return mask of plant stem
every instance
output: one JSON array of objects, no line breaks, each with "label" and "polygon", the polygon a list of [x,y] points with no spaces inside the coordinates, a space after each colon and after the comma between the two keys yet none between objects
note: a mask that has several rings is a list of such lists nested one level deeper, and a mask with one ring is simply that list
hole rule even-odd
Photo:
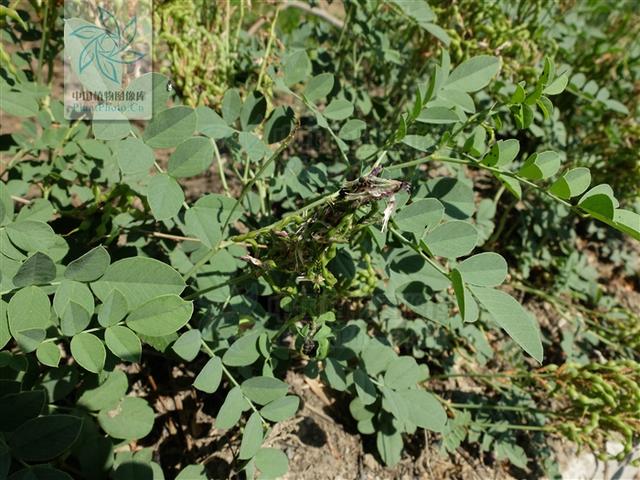
[{"label": "plant stem", "polygon": [[219,171],[221,182],[226,195],[231,197],[224,170],[224,165],[218,148],[215,140],[211,139],[212,145],[213,143],[214,152],[216,159]]},{"label": "plant stem", "polygon": [[42,36],[40,45],[40,49],[38,59],[38,77],[41,83],[43,83],[43,71],[44,53],[48,42],[49,30],[48,26],[49,18],[49,14],[50,0],[45,0],[45,7]]},{"label": "plant stem", "polygon": [[[265,419],[264,419],[255,405],[241,390],[241,392],[245,400],[249,405],[252,410],[259,416],[264,426],[268,428],[270,426]],[[239,383],[231,373],[221,361],[222,371],[231,383],[236,387],[241,388]],[[205,341],[204,339],[201,339],[201,349],[208,355],[212,358],[217,357],[213,351]],[[189,329],[194,329],[189,325],[187,325]]]},{"label": "plant stem", "polygon": [[239,283],[254,276],[252,272],[250,272],[232,278],[222,283],[211,286],[194,292],[182,298],[188,301],[193,300],[199,297],[204,294],[222,287],[232,284]]},{"label": "plant stem", "polygon": [[276,8],[275,14],[271,24],[270,32],[262,62],[256,86],[256,90],[261,90],[262,80],[264,76],[268,62],[268,57],[269,57],[275,35],[275,28],[280,10],[280,8]]},{"label": "plant stem", "polygon": [[513,172],[485,165],[474,160],[457,158],[433,154],[418,159],[389,166],[386,170],[391,170],[419,165],[431,161],[440,161],[446,163],[458,164],[489,171],[495,174],[512,177],[520,182],[541,192],[570,209],[576,211],[582,215],[584,214],[569,202],[551,193],[544,188],[520,176]]},{"label": "plant stem", "polygon": [[512,430],[535,431],[541,431],[548,432],[553,431],[552,427],[548,426],[523,425],[496,423],[472,422],[471,426],[486,428],[497,428],[501,429],[506,428]]},{"label": "plant stem", "polygon": [[[288,145],[292,138],[295,132],[294,128],[289,135],[281,144],[278,148],[261,167],[253,178],[252,178],[244,185],[240,195],[229,212],[222,226],[221,231],[224,233],[228,226],[236,210],[255,183],[272,163],[278,158]],[[183,278],[186,280],[191,277],[217,253],[222,248],[224,244],[221,238],[217,245],[214,247],[195,264],[187,273]]]},{"label": "plant stem", "polygon": [[410,247],[415,251],[422,256],[425,261],[426,261],[449,279],[449,272],[443,267],[434,260],[430,258],[421,246],[411,241],[406,238],[391,225],[388,230],[399,240],[406,245]]},{"label": "plant stem", "polygon": [[495,405],[491,404],[479,404],[457,403],[447,402],[446,405],[452,408],[461,409],[490,410],[514,412],[529,413],[536,413],[552,415],[558,415],[557,413],[549,410],[543,410],[532,407],[526,406]]}]

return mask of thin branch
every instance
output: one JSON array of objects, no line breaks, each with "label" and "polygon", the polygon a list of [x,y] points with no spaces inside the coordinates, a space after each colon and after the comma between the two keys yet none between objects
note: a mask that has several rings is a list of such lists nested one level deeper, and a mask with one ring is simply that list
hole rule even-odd
[{"label": "thin branch", "polygon": [[317,7],[313,7],[308,4],[301,1],[295,0],[290,0],[281,8],[290,8],[288,7],[296,8],[321,18],[337,28],[344,28],[344,21],[340,20],[329,13],[322,9]]},{"label": "thin branch", "polygon": [[11,199],[16,202],[19,203],[26,205],[28,205],[32,203],[32,201],[18,196],[11,195]]}]

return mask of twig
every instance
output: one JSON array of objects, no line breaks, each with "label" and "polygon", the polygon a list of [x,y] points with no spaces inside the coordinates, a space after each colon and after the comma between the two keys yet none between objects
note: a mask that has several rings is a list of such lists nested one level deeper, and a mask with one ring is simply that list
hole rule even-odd
[{"label": "twig", "polygon": [[344,22],[322,9],[317,7],[313,7],[308,4],[301,1],[295,0],[290,0],[282,6],[282,9],[289,8],[289,7],[296,8],[321,18],[337,28],[343,28]]},{"label": "twig", "polygon": [[29,200],[18,196],[11,195],[11,199],[16,202],[19,203],[26,205],[28,205],[32,203],[33,202]]},{"label": "twig", "polygon": [[152,232],[152,236],[160,238],[163,238],[176,241],[188,241],[201,242],[201,240],[197,238],[180,236],[158,232]]},{"label": "twig", "polygon": [[260,90],[261,84],[265,73],[269,55],[272,47],[273,41],[275,37],[275,26],[276,26],[280,10],[280,8],[276,9],[274,17],[271,23],[270,32],[262,62],[257,83],[256,88],[258,90]]},{"label": "twig", "polygon": [[[289,8],[296,8],[305,12],[316,16],[326,21],[337,28],[344,29],[345,22],[318,7],[313,7],[301,1],[294,0],[290,0],[278,7],[278,10],[283,10]],[[252,37],[267,21],[265,17],[261,17],[248,29],[247,34]]]}]

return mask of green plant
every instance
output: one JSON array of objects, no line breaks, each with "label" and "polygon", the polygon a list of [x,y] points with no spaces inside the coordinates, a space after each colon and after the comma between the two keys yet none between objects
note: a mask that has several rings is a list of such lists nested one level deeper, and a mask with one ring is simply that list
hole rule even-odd
[{"label": "green plant", "polygon": [[[148,448],[134,448],[160,421],[148,399],[151,387],[132,384],[129,364],[151,369],[156,354],[192,377],[192,385],[203,398],[220,398],[214,428],[242,431],[233,469],[248,476],[277,477],[287,472],[287,454],[267,444],[275,423],[294,417],[301,403],[284,380],[290,370],[300,370],[341,393],[361,435],[374,435],[379,458],[390,466],[400,461],[404,443],[420,428],[440,433],[444,452],[454,452],[464,441],[476,442],[521,469],[533,468],[514,433],[560,435],[597,450],[621,433],[627,453],[638,433],[638,358],[618,358],[602,363],[545,363],[543,344],[555,334],[500,285],[540,293],[509,278],[510,267],[502,255],[491,250],[507,227],[506,213],[495,214],[502,198],[529,209],[546,208],[530,230],[556,228],[555,209],[540,201],[543,196],[569,215],[597,221],[640,241],[640,215],[620,206],[609,184],[591,185],[591,170],[583,166],[564,169],[565,152],[524,141],[553,124],[558,111],[550,99],[566,89],[570,74],[546,57],[541,69],[530,68],[528,83],[501,78],[501,58],[484,53],[452,65],[448,50],[413,71],[420,52],[411,49],[408,64],[375,64],[376,59],[400,56],[401,37],[366,28],[378,5],[363,1],[350,4],[342,33],[352,21],[360,29],[350,39],[320,17],[311,28],[283,26],[286,48],[272,46],[279,9],[270,23],[272,32],[260,52],[265,67],[252,84],[236,85],[224,60],[222,80],[197,93],[193,82],[209,72],[180,71],[185,105],[167,87],[169,78],[153,72],[154,116],[148,123],[66,120],[50,81],[32,73],[23,57],[13,52],[1,73],[1,110],[22,120],[12,132],[0,185],[0,412],[0,472],[14,477],[91,478],[176,474],[178,478],[206,478],[205,463],[166,465]],[[417,45],[434,34],[443,45],[450,41],[426,3],[386,2],[376,22],[393,25],[410,18]],[[11,11],[5,29],[14,36],[42,33],[41,50],[27,55],[32,62],[55,57],[54,32],[21,12]],[[490,397],[464,402],[436,381],[459,376],[482,379]],[[196,198],[185,193],[184,181],[213,171],[221,188]],[[187,16],[168,26],[168,14],[179,6],[171,2],[161,6],[161,35],[170,40]],[[345,43],[329,56],[320,54],[312,29]],[[485,366],[492,358],[505,373],[457,373],[461,367]],[[371,98],[366,87],[380,84],[392,93],[388,99]],[[59,17],[53,1],[45,7],[44,25]],[[603,339],[617,320],[592,327]],[[348,82],[330,72],[335,61],[340,72],[353,72]],[[586,399],[564,386],[589,390],[591,398]],[[637,356],[637,346],[615,354]],[[372,49],[360,51],[359,46],[374,41]],[[211,25],[222,26],[217,10]],[[192,37],[197,47],[206,31]]]}]

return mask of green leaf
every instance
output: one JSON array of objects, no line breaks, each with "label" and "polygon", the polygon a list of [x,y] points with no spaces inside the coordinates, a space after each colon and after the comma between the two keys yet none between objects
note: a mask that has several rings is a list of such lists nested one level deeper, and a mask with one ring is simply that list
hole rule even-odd
[{"label": "green leaf", "polygon": [[185,199],[183,190],[176,180],[172,176],[165,174],[158,174],[152,176],[147,187],[147,199],[153,215],[157,220],[166,220],[175,217],[179,212]]},{"label": "green leaf", "polygon": [[602,101],[605,106],[609,109],[618,113],[620,113],[624,115],[629,115],[629,109],[622,103],[616,100],[612,99],[607,99]]},{"label": "green leaf", "polygon": [[255,454],[255,465],[262,474],[263,478],[277,478],[286,474],[289,468],[287,455],[280,450],[275,448],[262,448]]},{"label": "green leaf", "polygon": [[[176,478],[176,480],[207,480],[207,475],[205,467],[202,465],[189,465],[180,471],[180,472]],[[136,478],[131,480],[137,480]]]},{"label": "green leaf", "polygon": [[464,147],[465,152],[474,157],[479,158],[485,153],[486,149],[486,138],[487,134],[486,129],[482,126],[477,126],[472,132],[465,142]]},{"label": "green leaf", "polygon": [[71,353],[79,365],[90,372],[99,373],[103,370],[106,357],[106,352],[102,341],[97,337],[90,333],[83,332],[76,335],[72,338],[70,345],[71,349]]},{"label": "green leaf", "polygon": [[450,124],[459,122],[460,118],[456,112],[446,107],[440,106],[431,106],[433,107],[428,107],[422,110],[420,114],[416,119],[418,122],[430,124]]},{"label": "green leaf", "polygon": [[136,175],[147,174],[155,161],[155,156],[153,150],[141,140],[137,138],[128,138],[115,144],[114,151],[117,162],[121,172],[125,175]]},{"label": "green leaf", "polygon": [[169,158],[168,167],[168,173],[177,178],[196,176],[207,171],[213,161],[214,149],[212,140],[202,137],[194,137],[186,140],[178,146]]},{"label": "green leaf", "polygon": [[65,279],[59,285],[54,298],[53,305],[54,309],[58,316],[62,317],[69,304],[73,302],[80,305],[87,311],[89,315],[92,315],[94,311],[94,298],[88,286],[82,283],[71,280]]},{"label": "green leaf", "polygon": [[347,388],[346,375],[346,371],[343,365],[339,363],[336,359],[330,357],[326,359],[324,371],[323,372],[327,380],[327,383],[334,389],[340,391],[345,391]]},{"label": "green leaf", "polygon": [[349,406],[349,410],[353,418],[358,421],[369,420],[373,418],[376,413],[377,408],[373,407],[368,408],[367,406],[363,404],[359,397],[356,397],[350,402]]},{"label": "green leaf", "polygon": [[299,408],[300,400],[298,396],[284,396],[284,397],[274,400],[261,408],[260,413],[263,417],[274,422],[278,422],[286,420],[294,416]]},{"label": "green leaf", "polygon": [[559,197],[567,200],[571,198],[582,194],[587,190],[591,182],[591,174],[589,169],[584,167],[579,167],[570,170],[565,173],[550,186],[549,192]]},{"label": "green leaf", "polygon": [[153,115],[156,115],[162,111],[167,109],[167,104],[173,93],[167,87],[169,80],[168,76],[155,72],[151,72],[140,76],[130,82],[127,88],[128,91],[134,91],[147,90],[149,83],[149,76],[151,79],[151,83],[152,89],[151,93],[152,103],[152,109]]},{"label": "green leaf", "polygon": [[111,408],[118,404],[125,396],[128,388],[128,382],[127,375],[120,370],[115,370],[109,373],[104,381],[94,388],[84,391],[78,400],[78,405],[91,411],[98,411]]},{"label": "green leaf", "polygon": [[36,116],[39,110],[39,106],[35,98],[31,95],[27,93],[3,90],[0,96],[0,109],[11,115],[19,117],[27,117]]},{"label": "green leaf", "polygon": [[16,217],[16,220],[30,220],[43,222],[47,222],[53,219],[55,211],[51,202],[43,198],[38,198],[33,200],[28,206],[21,208]]},{"label": "green leaf", "polygon": [[179,295],[185,288],[184,280],[178,272],[168,265],[155,259],[140,257],[132,257],[117,261],[110,265],[105,273],[98,281],[91,284],[91,288],[101,301],[105,302],[115,288],[126,298],[129,308],[134,309],[153,298],[167,294],[174,294]]},{"label": "green leaf", "polygon": [[77,144],[86,155],[93,158],[103,160],[110,160],[112,157],[112,152],[110,148],[106,143],[92,138],[85,139],[79,140],[78,139]]},{"label": "green leaf", "polygon": [[513,444],[507,441],[496,442],[495,449],[496,459],[499,460],[507,459],[514,465],[522,469],[527,469],[528,458],[523,448],[516,444]]},{"label": "green leaf", "polygon": [[450,271],[450,276],[456,299],[460,312],[462,318],[464,322],[475,322],[478,318],[479,312],[477,304],[472,296],[464,284],[462,276],[458,270],[454,268]]},{"label": "green leaf", "polygon": [[379,338],[372,338],[368,343],[361,353],[361,357],[367,373],[374,377],[385,370],[392,360],[396,358],[396,354],[390,346],[384,343]]},{"label": "green leaf", "polygon": [[34,351],[46,335],[45,330],[51,325],[50,316],[51,306],[48,297],[44,291],[38,287],[30,286],[22,289],[15,293],[9,302],[7,310],[9,328],[12,335],[22,350],[28,353]]},{"label": "green leaf", "polygon": [[[146,449],[138,452],[134,455],[132,460],[125,460],[118,463],[111,477],[114,480],[164,480],[164,475],[161,466],[147,458]],[[206,480],[206,476],[202,477],[196,477],[192,476],[184,477],[185,476],[176,478],[187,478],[190,480],[194,480],[198,478],[202,478]],[[194,467],[204,468],[202,466],[191,465]],[[191,470],[192,473],[198,470]]]},{"label": "green leaf", "polygon": [[362,133],[366,128],[367,124],[363,121],[358,119],[350,119],[342,126],[339,132],[338,136],[344,140],[351,141],[359,139]]},{"label": "green leaf", "polygon": [[255,332],[244,335],[234,342],[224,354],[222,360],[226,365],[235,367],[251,365],[259,358],[259,352],[257,348],[257,340],[259,333]]},{"label": "green leaf", "polygon": [[475,92],[487,86],[491,80],[500,71],[500,61],[498,57],[484,55],[480,55],[467,60],[454,69],[449,76],[444,88],[458,90],[465,92]]},{"label": "green leaf", "polygon": [[369,405],[375,402],[377,398],[377,392],[375,386],[372,382],[367,374],[360,368],[358,368],[354,371],[353,376],[356,392],[363,405]]},{"label": "green leaf", "polygon": [[139,362],[141,357],[142,349],[141,341],[135,333],[128,328],[121,326],[111,326],[105,330],[104,337],[105,343],[111,352],[124,361],[135,363]]},{"label": "green leaf", "polygon": [[230,137],[235,131],[233,128],[229,127],[221,117],[212,109],[204,106],[196,107],[197,123],[197,131],[210,138],[216,140]]},{"label": "green leaf", "polygon": [[246,397],[260,405],[265,405],[277,399],[286,396],[288,389],[288,385],[284,382],[275,378],[264,376],[257,376],[245,380],[241,385],[242,391]]},{"label": "green leaf", "polygon": [[384,375],[384,384],[388,387],[396,390],[400,390],[415,387],[416,383],[426,378],[421,367],[416,362],[414,358],[409,356],[399,356],[390,363]]},{"label": "green leaf", "polygon": [[37,417],[41,414],[46,403],[46,393],[42,390],[35,390],[33,391],[27,391],[16,393],[3,392],[3,395],[0,399],[0,411],[2,411],[2,416],[0,416],[0,431],[5,432],[10,432],[15,430],[21,425],[28,420]]},{"label": "green leaf", "polygon": [[394,221],[400,229],[404,231],[418,234],[422,234],[427,227],[438,224],[442,219],[444,215],[444,207],[439,200],[432,198],[418,199],[409,205],[402,208],[394,217]]},{"label": "green leaf", "polygon": [[194,134],[196,126],[196,114],[192,108],[185,106],[177,106],[162,111],[154,116],[146,128],[143,135],[143,139],[146,144],[153,148],[171,148],[175,147]]},{"label": "green leaf", "polygon": [[245,460],[252,458],[259,450],[263,440],[263,431],[261,417],[256,411],[249,418],[245,426],[239,452],[238,459]]},{"label": "green leaf", "polygon": [[248,404],[245,399],[239,386],[236,386],[229,391],[216,417],[215,426],[217,429],[224,430],[228,429],[236,425],[240,418],[243,411],[248,408]]},{"label": "green leaf", "polygon": [[46,284],[54,280],[56,276],[56,268],[52,259],[46,255],[40,252],[36,252],[23,263],[13,278],[13,284],[17,287],[22,287],[31,285]]},{"label": "green leaf", "polygon": [[98,120],[94,119],[92,122],[92,128],[95,139],[106,141],[113,140],[118,140],[127,137],[131,131],[131,126],[128,120]]},{"label": "green leaf", "polygon": [[606,184],[602,184],[591,188],[588,192],[583,195],[578,204],[579,207],[596,218],[597,218],[603,221],[609,221],[613,219],[617,203],[610,186]]},{"label": "green leaf", "polygon": [[518,175],[531,180],[540,180],[548,178],[554,175],[560,169],[561,163],[561,158],[559,154],[553,151],[543,151],[545,152],[535,153],[530,156],[519,170]]},{"label": "green leaf", "polygon": [[520,149],[519,141],[516,139],[508,139],[506,140],[499,140],[493,145],[489,153],[484,158],[481,163],[490,166],[503,167],[509,165],[517,156]]},{"label": "green leaf", "polygon": [[0,299],[0,349],[4,348],[11,339],[11,334],[9,330],[9,326],[7,317],[7,313],[8,307],[7,303]]},{"label": "green leaf", "polygon": [[517,199],[521,199],[522,195],[522,190],[521,185],[519,180],[513,177],[505,175],[495,174],[496,178],[500,180],[507,190],[511,192]]},{"label": "green leaf", "polygon": [[131,397],[129,396],[124,398],[111,409],[107,408],[100,411],[98,417],[98,421],[101,427],[112,437],[117,439],[132,440],[143,438],[151,432],[154,422],[154,412],[144,399],[137,397]]},{"label": "green leaf", "polygon": [[239,93],[237,89],[230,89],[225,92],[222,103],[222,117],[227,124],[231,125],[240,115],[242,107],[242,101]]},{"label": "green leaf", "polygon": [[194,381],[193,386],[197,389],[207,393],[214,393],[219,387],[221,381],[223,370],[223,366],[220,358],[216,356],[211,358],[205,365]]},{"label": "green leaf", "polygon": [[295,123],[295,115],[293,111],[290,107],[281,106],[274,109],[264,125],[263,139],[269,144],[280,142],[286,139],[290,135]]},{"label": "green leaf", "polygon": [[254,134],[249,132],[240,132],[238,139],[239,144],[251,160],[255,162],[260,160],[271,153],[271,152],[261,139]]},{"label": "green leaf", "polygon": [[69,279],[81,282],[88,282],[95,281],[103,275],[107,269],[111,261],[110,256],[106,249],[102,245],[94,248],[85,254],[69,263],[65,271],[64,276]]},{"label": "green leaf", "polygon": [[45,252],[56,245],[57,237],[53,230],[47,223],[35,221],[27,220],[12,223],[6,226],[6,231],[12,243],[19,248],[27,252],[34,252],[38,251]]},{"label": "green leaf", "polygon": [[427,136],[419,135],[407,135],[402,139],[402,143],[405,144],[414,149],[423,152],[428,152],[434,145],[434,141]]},{"label": "green leaf", "polygon": [[124,319],[129,310],[126,299],[122,293],[118,290],[114,288],[101,305],[100,305],[98,313],[98,321],[102,327],[107,327],[115,325]]},{"label": "green leaf", "polygon": [[185,300],[174,294],[168,294],[157,297],[138,307],[129,314],[126,320],[126,325],[136,332],[145,335],[156,337],[169,335],[176,332],[188,323],[193,313],[193,303]]},{"label": "green leaf", "polygon": [[552,102],[546,96],[542,96],[537,100],[536,104],[542,112],[545,120],[551,119],[554,109]]},{"label": "green leaf", "polygon": [[183,359],[190,362],[197,357],[201,347],[202,338],[199,330],[193,329],[182,334],[173,345],[172,348],[175,353]]},{"label": "green leaf", "polygon": [[8,189],[4,182],[0,182],[0,225],[3,225],[8,222],[12,221],[14,213],[14,204]]},{"label": "green leaf", "polygon": [[564,73],[559,76],[548,85],[544,88],[543,93],[547,95],[557,95],[563,92],[567,86],[568,82],[568,73]]},{"label": "green leaf", "polygon": [[326,97],[333,89],[335,81],[333,74],[329,73],[323,73],[311,78],[305,87],[304,92],[304,97],[311,102],[315,102],[320,99]]},{"label": "green leaf", "polygon": [[535,320],[530,313],[525,310],[515,299],[506,293],[493,289],[480,287],[470,286],[470,290],[499,326],[504,329],[511,338],[524,350],[540,363],[542,363],[543,355],[543,350],[540,332]]},{"label": "green leaf", "polygon": [[443,432],[447,417],[446,412],[441,404],[434,395],[420,389],[411,389],[400,392],[400,394],[407,404],[409,417],[410,421],[417,426],[423,428],[436,432]]},{"label": "green leaf", "polygon": [[326,118],[333,120],[343,120],[349,117],[353,114],[354,109],[353,104],[346,100],[342,99],[333,99],[326,107],[322,113]]},{"label": "green leaf", "polygon": [[436,16],[425,0],[392,0],[403,12],[406,15],[421,25],[432,21],[436,19]]},{"label": "green leaf", "polygon": [[12,451],[12,454],[24,461],[42,462],[56,458],[70,448],[76,441],[80,433],[82,425],[82,419],[74,416],[54,414],[31,419],[21,425],[8,439],[8,444]]},{"label": "green leaf", "polygon": [[284,58],[284,82],[287,87],[303,81],[311,74],[312,65],[305,50],[299,50],[291,53]]},{"label": "green leaf", "polygon": [[382,460],[388,466],[392,466],[396,464],[400,461],[403,444],[401,433],[390,424],[391,422],[387,421],[380,430],[377,431],[376,436],[376,446]]},{"label": "green leaf", "polygon": [[382,402],[382,406],[384,410],[392,414],[394,418],[400,422],[400,425],[404,425],[409,420],[408,413],[408,408],[402,396],[401,396],[395,391],[385,386],[384,385],[381,389],[383,395]]},{"label": "green leaf", "polygon": [[433,255],[450,258],[455,258],[467,255],[474,249],[477,243],[478,233],[474,226],[468,222],[455,220],[440,225],[430,232],[424,237],[424,241]]},{"label": "green leaf", "polygon": [[74,301],[70,301],[65,306],[60,317],[60,325],[63,335],[68,336],[72,336],[84,330],[89,325],[91,318],[90,312],[81,304]]},{"label": "green leaf", "polygon": [[259,92],[255,91],[249,93],[246,98],[241,109],[240,120],[242,130],[247,131],[252,131],[262,123],[265,118],[267,106],[266,98]]},{"label": "green leaf", "polygon": [[[233,207],[234,201],[221,195],[211,194],[202,197],[186,212],[185,217],[186,229],[187,233],[196,237],[202,241],[204,245],[213,249],[222,238],[222,227]],[[229,223],[235,219],[233,217]]]},{"label": "green leaf", "polygon": [[51,341],[47,341],[49,342],[44,342],[39,345],[36,350],[36,356],[39,362],[47,366],[54,367],[54,368],[58,367],[61,357],[61,353],[60,349],[57,344]]},{"label": "green leaf", "polygon": [[459,264],[458,269],[466,282],[479,286],[490,287],[499,286],[505,279],[508,272],[508,267],[506,261],[501,255],[491,252],[484,252],[466,259]]},{"label": "green leaf", "polygon": [[613,226],[624,233],[629,235],[637,240],[640,240],[640,214],[635,212],[623,209],[615,209]]}]

